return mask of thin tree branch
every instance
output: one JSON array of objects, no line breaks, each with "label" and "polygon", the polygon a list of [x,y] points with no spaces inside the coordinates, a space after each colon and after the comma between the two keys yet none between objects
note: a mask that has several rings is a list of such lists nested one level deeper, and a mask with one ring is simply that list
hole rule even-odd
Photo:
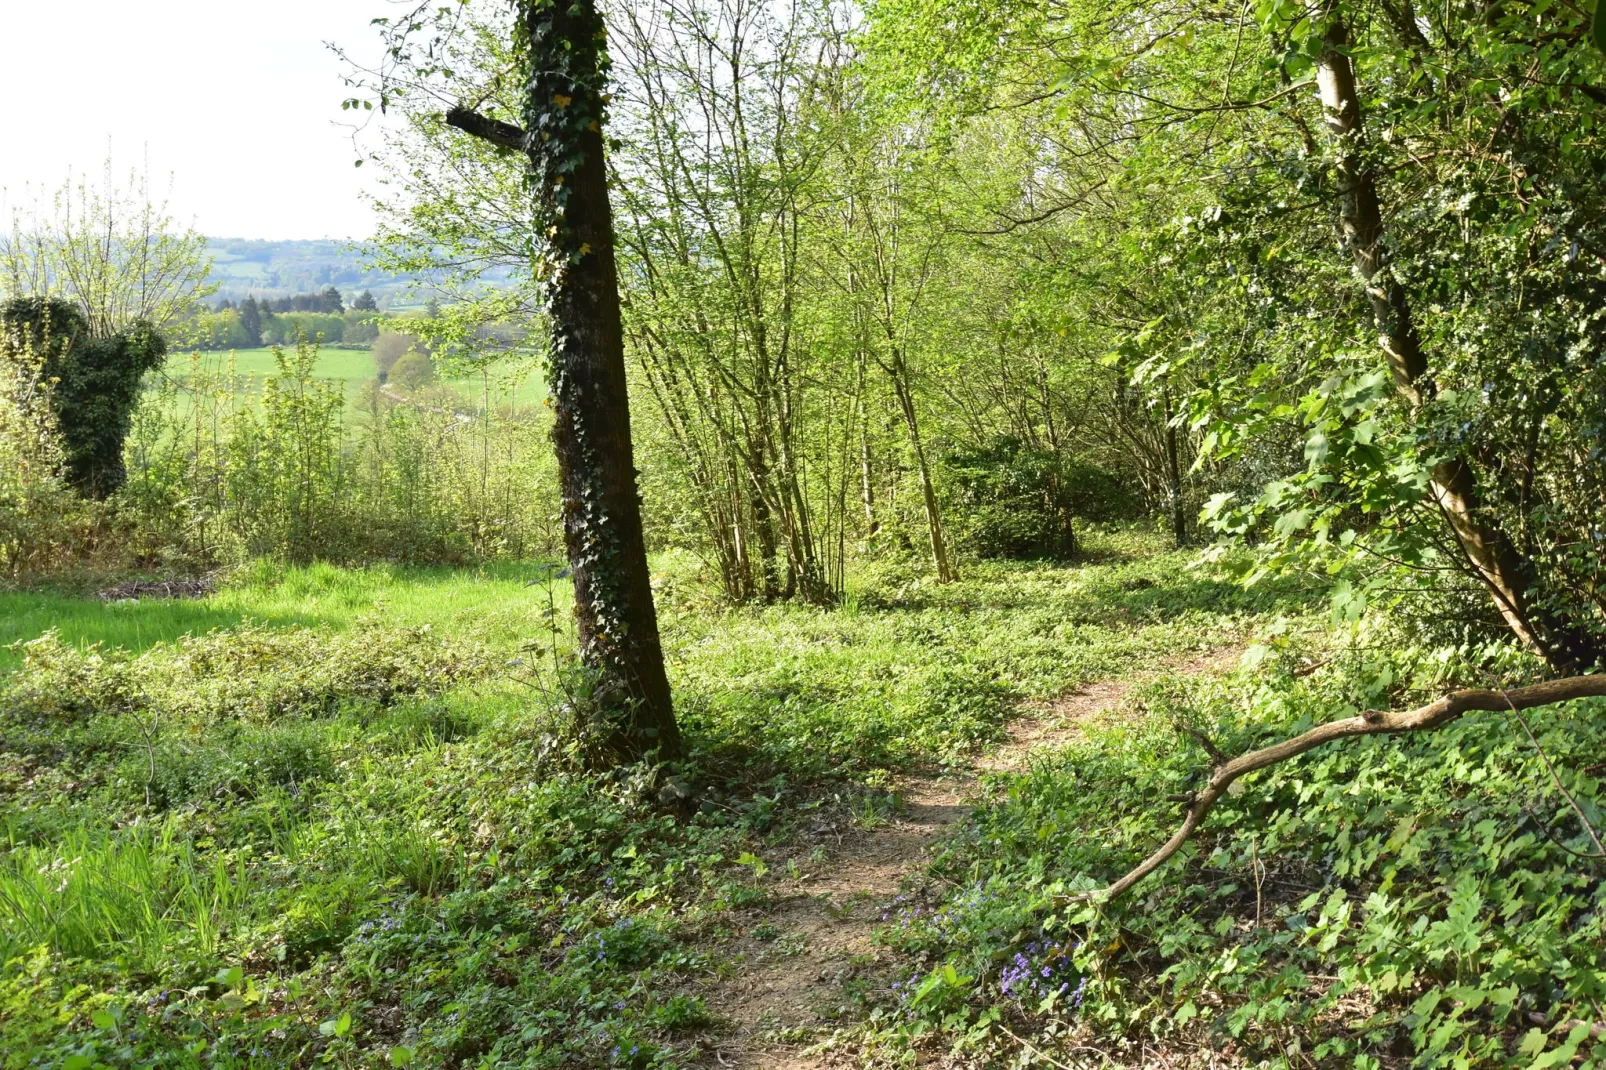
[{"label": "thin tree branch", "polygon": [[1354,736],[1406,733],[1440,728],[1473,711],[1503,712],[1546,706],[1581,698],[1606,696],[1606,674],[1565,678],[1510,690],[1458,690],[1418,709],[1401,712],[1367,710],[1357,716],[1323,724],[1294,737],[1215,765],[1209,781],[1193,798],[1183,823],[1168,841],[1121,878],[1102,890],[1078,895],[1073,899],[1096,899],[1107,902],[1121,896],[1176,854],[1194,835],[1219,799],[1242,776],[1289,760],[1326,743]]},{"label": "thin tree branch", "polygon": [[[1528,739],[1539,755],[1554,785],[1576,814],[1596,849],[1596,853],[1585,857],[1606,858],[1606,847],[1585,812],[1563,783],[1548,754],[1540,743],[1526,720],[1508,697],[1507,704],[1510,712],[1519,723]],[[1508,694],[1501,690],[1502,695]]]}]

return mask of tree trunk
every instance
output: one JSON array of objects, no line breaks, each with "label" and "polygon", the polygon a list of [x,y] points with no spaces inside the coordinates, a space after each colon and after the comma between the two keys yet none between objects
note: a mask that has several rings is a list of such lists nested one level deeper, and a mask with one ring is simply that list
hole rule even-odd
[{"label": "tree trunk", "polygon": [[867,356],[861,348],[857,363],[856,408],[859,467],[860,498],[864,516],[866,541],[873,540],[879,530],[874,491],[873,461],[869,437],[866,397],[867,381]]},{"label": "tree trunk", "polygon": [[928,526],[929,544],[939,583],[956,582],[959,577],[951,561],[945,538],[932,475],[920,435],[916,410],[907,378],[907,372],[901,352],[895,352],[889,369],[916,461],[921,484],[924,508]]},{"label": "tree trunk", "polygon": [[[1317,64],[1317,81],[1328,130],[1337,150],[1340,238],[1364,284],[1381,347],[1399,394],[1415,412],[1436,393],[1405,291],[1387,264],[1381,208],[1375,176],[1359,152],[1364,133],[1346,23],[1330,8],[1324,50]],[[1566,668],[1598,661],[1601,653],[1582,631],[1530,605],[1529,593],[1534,578],[1531,565],[1481,505],[1476,476],[1462,458],[1452,458],[1432,465],[1430,492],[1475,575],[1486,585],[1510,630],[1553,664]]]},{"label": "tree trunk", "polygon": [[1182,480],[1179,439],[1167,387],[1164,397],[1166,477],[1170,511],[1175,545],[1178,549],[1188,546],[1190,541],[1188,520]]},{"label": "tree trunk", "polygon": [[570,266],[552,297],[550,312],[557,337],[566,344],[553,356],[554,437],[562,495],[566,547],[573,578],[579,647],[583,661],[601,676],[611,749],[620,759],[635,760],[655,750],[662,759],[679,755],[681,743],[664,666],[644,540],[633,453],[610,203],[600,129],[582,134],[582,161],[573,176],[566,220],[580,246],[591,249]]},{"label": "tree trunk", "polygon": [[522,0],[519,11],[527,71],[526,122],[532,134],[459,107],[447,112],[448,124],[529,156],[536,180],[537,218],[553,229],[543,276],[552,336],[549,376],[567,555],[573,579],[578,643],[581,660],[594,674],[603,761],[628,762],[654,755],[663,760],[679,756],[682,746],[663,660],[644,542],[631,434],[620,303],[602,131],[604,24],[593,0],[559,4]]}]

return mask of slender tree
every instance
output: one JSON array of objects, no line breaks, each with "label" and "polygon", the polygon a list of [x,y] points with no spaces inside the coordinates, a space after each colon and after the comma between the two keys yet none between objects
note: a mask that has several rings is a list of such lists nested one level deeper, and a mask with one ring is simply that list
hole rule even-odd
[{"label": "slender tree", "polygon": [[664,666],[644,542],[631,434],[612,217],[602,136],[607,68],[604,23],[594,0],[518,0],[515,40],[524,72],[523,129],[459,106],[445,115],[447,124],[528,158],[538,218],[547,227],[536,272],[543,285],[550,323],[549,388],[556,419],[553,433],[558,459],[567,552],[573,578],[579,646],[583,662],[596,673],[607,760],[678,756],[681,743]]},{"label": "slender tree", "polygon": [[[1337,5],[1330,5],[1316,73],[1327,128],[1335,149],[1334,163],[1340,239],[1364,285],[1379,344],[1398,394],[1414,415],[1439,391],[1414,318],[1411,298],[1389,264],[1382,205],[1376,177],[1363,152],[1366,134],[1356,81],[1348,23]],[[1534,604],[1530,594],[1535,578],[1531,562],[1484,505],[1482,488],[1468,458],[1457,453],[1432,462],[1430,492],[1472,573],[1484,584],[1511,631],[1553,663],[1568,667],[1592,665],[1600,660],[1604,651],[1584,630]]]}]

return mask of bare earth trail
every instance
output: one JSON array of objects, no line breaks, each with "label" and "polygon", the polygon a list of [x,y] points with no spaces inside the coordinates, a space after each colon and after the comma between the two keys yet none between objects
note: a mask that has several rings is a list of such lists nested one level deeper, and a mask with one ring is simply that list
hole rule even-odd
[{"label": "bare earth trail", "polygon": [[776,883],[768,909],[751,911],[744,920],[745,932],[726,950],[739,965],[707,994],[709,1009],[735,1027],[708,1051],[702,1065],[747,1070],[818,1070],[855,1065],[849,1053],[805,1054],[835,1019],[851,1019],[854,1005],[845,988],[859,975],[870,974],[886,953],[871,940],[886,906],[925,862],[933,845],[969,811],[983,774],[1023,770],[1033,754],[1051,752],[1078,737],[1083,724],[1115,715],[1132,689],[1168,671],[1191,675],[1224,671],[1236,663],[1241,648],[1232,645],[1185,660],[1180,658],[1125,678],[1092,683],[1045,706],[1027,709],[1006,726],[1010,739],[959,774],[906,778],[897,785],[905,809],[899,818],[868,829],[853,827],[825,849],[825,860],[801,863],[797,876]]}]

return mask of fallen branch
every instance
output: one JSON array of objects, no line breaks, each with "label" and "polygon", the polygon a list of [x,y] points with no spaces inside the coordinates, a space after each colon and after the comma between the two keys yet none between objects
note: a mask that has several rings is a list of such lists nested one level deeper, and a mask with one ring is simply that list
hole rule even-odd
[{"label": "fallen branch", "polygon": [[1104,889],[1073,897],[1109,901],[1118,898],[1167,861],[1191,839],[1220,798],[1241,776],[1281,763],[1327,743],[1354,736],[1400,734],[1439,728],[1472,711],[1502,712],[1541,707],[1582,698],[1606,696],[1606,674],[1565,678],[1510,690],[1457,690],[1424,707],[1402,712],[1368,710],[1354,717],[1322,724],[1295,737],[1226,761],[1216,760],[1211,777],[1204,787],[1185,799],[1189,806],[1182,825],[1169,840],[1124,876]]}]

